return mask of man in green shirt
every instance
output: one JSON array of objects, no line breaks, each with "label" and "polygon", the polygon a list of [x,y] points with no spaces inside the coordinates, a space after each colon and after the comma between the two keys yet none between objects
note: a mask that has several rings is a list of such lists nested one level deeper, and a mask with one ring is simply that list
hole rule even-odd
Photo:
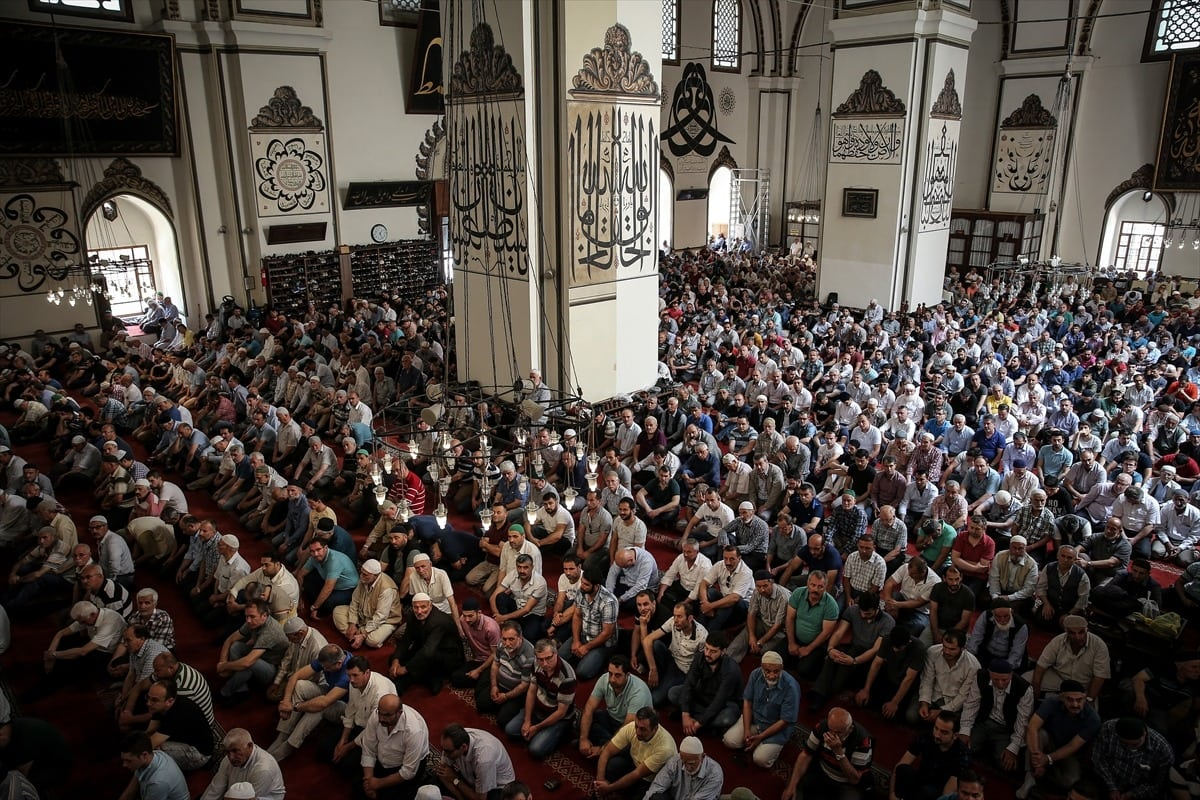
[{"label": "man in green shirt", "polygon": [[836,601],[827,591],[825,572],[815,570],[809,573],[806,586],[797,588],[789,599],[785,625],[788,643],[786,660],[789,666],[807,680],[814,680],[821,667],[826,655],[825,643],[833,633],[838,619],[838,606]]}]

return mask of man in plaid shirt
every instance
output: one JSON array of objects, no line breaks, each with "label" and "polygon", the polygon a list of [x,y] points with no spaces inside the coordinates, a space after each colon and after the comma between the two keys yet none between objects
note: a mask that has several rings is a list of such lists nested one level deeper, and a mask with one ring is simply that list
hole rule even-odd
[{"label": "man in plaid shirt", "polygon": [[868,522],[866,512],[856,502],[856,493],[850,488],[842,493],[839,503],[833,506],[826,520],[826,537],[844,558],[854,549],[855,544],[866,531]]},{"label": "man in plaid shirt", "polygon": [[603,574],[601,570],[588,569],[581,578],[576,604],[576,611],[572,618],[572,636],[559,647],[559,657],[565,661],[574,662],[576,675],[583,680],[594,678],[606,670],[608,659],[615,650],[617,642],[616,624],[618,615],[618,602],[616,597],[604,584]]},{"label": "man in plaid shirt", "polygon": [[[1038,489],[1030,493],[1029,504],[1017,511],[1009,531],[1010,536],[1024,536],[1030,555],[1036,558],[1039,550],[1043,550],[1051,539],[1056,529],[1054,515],[1047,507],[1047,496],[1045,491]],[[996,535],[998,550],[1007,545]],[[994,534],[1002,533],[1002,529],[994,528],[990,531]]]}]

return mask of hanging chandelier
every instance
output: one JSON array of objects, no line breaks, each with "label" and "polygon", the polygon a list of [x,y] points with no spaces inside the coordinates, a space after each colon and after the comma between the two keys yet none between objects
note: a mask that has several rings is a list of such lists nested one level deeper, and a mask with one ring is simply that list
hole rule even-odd
[{"label": "hanging chandelier", "polygon": [[1179,194],[1176,208],[1177,216],[1173,219],[1168,220],[1163,237],[1163,249],[1174,247],[1181,250],[1190,244],[1194,250],[1200,250],[1200,194]]}]

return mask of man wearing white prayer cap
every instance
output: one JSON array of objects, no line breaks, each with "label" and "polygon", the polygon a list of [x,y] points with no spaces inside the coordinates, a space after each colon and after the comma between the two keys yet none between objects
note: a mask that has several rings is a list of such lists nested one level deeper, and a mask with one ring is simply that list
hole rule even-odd
[{"label": "man wearing white prayer cap", "polygon": [[660,770],[646,793],[646,797],[664,797],[670,800],[719,800],[724,780],[723,771],[717,762],[704,754],[702,742],[695,736],[684,737],[680,744],[678,753],[670,758]]},{"label": "man wearing white prayer cap", "polygon": [[351,596],[349,604],[336,607],[333,611],[332,617],[335,628],[346,637],[350,650],[356,650],[365,645],[371,648],[379,648],[389,639],[402,619],[403,609],[399,601],[398,587],[391,576],[383,573],[381,562],[376,559],[364,560],[359,569],[359,583]]}]

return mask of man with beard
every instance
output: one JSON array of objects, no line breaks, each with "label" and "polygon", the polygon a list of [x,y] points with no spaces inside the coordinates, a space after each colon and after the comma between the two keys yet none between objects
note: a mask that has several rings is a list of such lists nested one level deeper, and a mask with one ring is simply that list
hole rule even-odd
[{"label": "man with beard", "polygon": [[440,693],[445,681],[466,659],[457,628],[449,614],[434,608],[430,596],[424,593],[419,593],[413,597],[411,609],[406,613],[404,633],[399,638],[390,661],[389,673],[395,682],[397,694],[401,696],[412,683],[418,681],[427,685],[433,695]]},{"label": "man with beard", "polygon": [[782,657],[778,652],[769,651],[763,654],[760,667],[751,673],[743,694],[741,719],[733,724],[724,734],[723,741],[727,747],[749,753],[755,765],[768,770],[773,766],[788,739],[798,717],[800,700],[800,686],[794,677],[784,671]]},{"label": "man with beard", "polygon": [[667,760],[656,776],[645,796],[654,800],[718,800],[724,780],[723,771],[715,760],[705,755],[701,741],[694,736],[688,736],[681,743],[678,753]]}]

